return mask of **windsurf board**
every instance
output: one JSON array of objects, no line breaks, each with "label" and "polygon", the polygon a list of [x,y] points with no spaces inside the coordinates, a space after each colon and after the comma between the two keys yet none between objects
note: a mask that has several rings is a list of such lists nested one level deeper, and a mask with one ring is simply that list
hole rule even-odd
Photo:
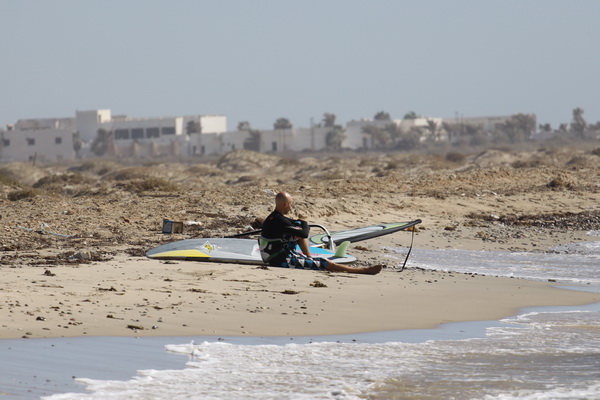
[{"label": "windsurf board", "polygon": [[[257,240],[253,239],[217,238],[198,238],[194,239],[189,239],[168,243],[149,250],[146,254],[147,258],[163,260],[185,260],[228,263],[253,264],[263,265]],[[311,247],[311,256],[325,258],[331,261],[342,264],[356,262],[356,257],[346,254],[335,253],[326,249],[318,247]]]}]

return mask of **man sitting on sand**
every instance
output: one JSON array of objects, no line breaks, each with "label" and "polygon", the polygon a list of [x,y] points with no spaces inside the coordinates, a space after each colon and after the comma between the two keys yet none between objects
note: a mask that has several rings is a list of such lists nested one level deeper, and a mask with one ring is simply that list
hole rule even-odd
[{"label": "man sitting on sand", "polygon": [[[292,196],[285,192],[281,192],[276,195],[274,211],[264,220],[262,228],[262,235],[259,240],[262,260],[272,266],[294,268],[299,268],[374,275],[381,271],[382,265],[367,267],[351,267],[335,263],[323,258],[312,258],[308,244],[309,228],[307,221],[290,219],[284,215],[290,212],[294,204]],[[296,244],[300,247],[302,253],[295,250]]]}]

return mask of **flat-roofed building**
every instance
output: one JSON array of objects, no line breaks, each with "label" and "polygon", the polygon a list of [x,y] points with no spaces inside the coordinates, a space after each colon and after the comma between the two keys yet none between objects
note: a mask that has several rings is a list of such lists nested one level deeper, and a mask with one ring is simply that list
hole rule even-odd
[{"label": "flat-roofed building", "polygon": [[12,161],[43,161],[51,162],[67,160],[71,160],[76,157],[75,146],[75,132],[71,129],[58,129],[43,127],[35,129],[29,124],[20,124],[18,123],[14,126],[29,126],[26,130],[15,129],[4,131],[0,133],[0,160],[7,162]]}]

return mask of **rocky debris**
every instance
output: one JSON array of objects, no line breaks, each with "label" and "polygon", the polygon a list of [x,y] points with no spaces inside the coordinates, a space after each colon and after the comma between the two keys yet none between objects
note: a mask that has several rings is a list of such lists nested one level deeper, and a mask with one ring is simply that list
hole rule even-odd
[{"label": "rocky debris", "polygon": [[466,216],[472,219],[489,222],[495,224],[502,224],[506,226],[547,228],[557,230],[591,230],[600,228],[600,210],[596,211],[586,211],[578,213],[566,212],[560,212],[544,214],[528,215],[521,215],[511,214],[498,216],[494,215],[472,213]]}]

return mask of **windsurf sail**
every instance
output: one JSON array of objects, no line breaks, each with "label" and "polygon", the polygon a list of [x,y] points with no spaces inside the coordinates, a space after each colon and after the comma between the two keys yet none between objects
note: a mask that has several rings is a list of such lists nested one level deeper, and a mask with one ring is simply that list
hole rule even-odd
[{"label": "windsurf sail", "polygon": [[416,220],[403,222],[391,223],[375,225],[343,231],[333,232],[328,235],[325,233],[312,236],[308,238],[310,246],[328,246],[331,239],[335,245],[338,245],[345,241],[348,241],[352,243],[370,239],[381,236],[408,229],[422,222],[422,220],[418,219]]}]

